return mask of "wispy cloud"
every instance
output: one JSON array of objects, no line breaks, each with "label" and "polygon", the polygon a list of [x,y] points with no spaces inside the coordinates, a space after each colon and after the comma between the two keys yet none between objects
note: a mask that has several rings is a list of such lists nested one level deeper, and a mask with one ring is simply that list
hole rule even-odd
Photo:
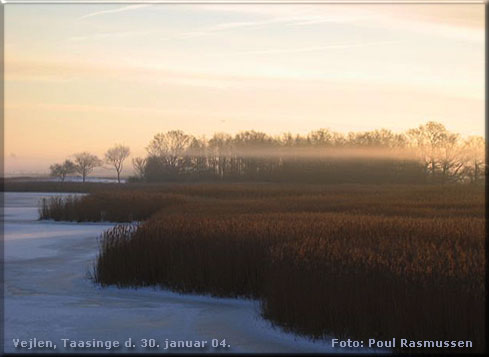
[{"label": "wispy cloud", "polygon": [[109,80],[122,80],[137,83],[150,83],[158,85],[172,85],[192,87],[202,87],[218,89],[224,89],[243,78],[235,76],[203,72],[197,72],[177,69],[170,67],[135,65],[120,62],[116,64],[108,62],[101,62],[73,61],[69,62],[42,60],[27,60],[15,58],[7,58],[5,78],[6,81],[26,82],[66,83],[71,81],[84,80],[100,80],[101,78]]},{"label": "wispy cloud", "polygon": [[142,8],[150,6],[150,4],[140,4],[136,5],[131,5],[114,9],[103,10],[90,13],[80,17],[78,20],[84,19],[92,17],[106,14],[123,12],[130,11],[135,9]]},{"label": "wispy cloud", "polygon": [[[228,55],[259,55],[282,54],[294,53],[313,52],[322,51],[332,49],[344,49],[362,47],[378,46],[383,45],[387,45],[399,43],[399,41],[379,41],[375,42],[369,42],[347,43],[334,43],[322,46],[315,46],[295,48],[266,49],[264,50],[255,50],[236,52]],[[227,54],[218,54],[219,58]]]},{"label": "wispy cloud", "polygon": [[359,26],[370,28],[384,28],[390,32],[398,30],[414,33],[423,33],[428,35],[460,40],[479,44],[484,42],[484,22],[482,12],[475,9],[468,12],[467,8],[462,13],[459,7],[448,5],[444,7],[444,11],[437,9],[430,10],[425,6],[395,7],[349,6],[300,6],[294,7],[263,5],[202,5],[201,9],[214,12],[223,12],[243,14],[253,16],[268,17],[264,20],[225,23],[211,27],[197,30],[183,34],[180,38],[187,38],[205,36],[222,31],[243,28],[251,29],[280,23],[289,26],[308,26],[326,23],[348,23],[355,22]]},{"label": "wispy cloud", "polygon": [[119,32],[113,32],[97,33],[81,36],[73,36],[67,39],[69,40],[67,41],[74,42],[89,41],[93,40],[111,38],[125,38],[139,36],[146,36],[161,33],[158,31],[123,31]]},{"label": "wispy cloud", "polygon": [[323,23],[332,23],[352,21],[356,19],[350,18],[337,18],[333,16],[325,16],[304,14],[306,15],[283,16],[268,18],[268,19],[249,21],[241,21],[222,23],[193,31],[184,33],[179,37],[184,38],[188,38],[204,36],[223,31],[239,29],[253,29],[276,24],[293,25],[309,25]]}]

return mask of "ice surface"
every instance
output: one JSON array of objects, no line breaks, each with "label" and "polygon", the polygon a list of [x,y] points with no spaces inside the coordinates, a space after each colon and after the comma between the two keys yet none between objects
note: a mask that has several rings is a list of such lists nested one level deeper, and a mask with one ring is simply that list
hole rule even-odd
[{"label": "ice surface", "polygon": [[[97,254],[98,237],[102,231],[110,228],[112,224],[81,224],[38,221],[36,212],[39,199],[55,194],[23,193],[5,193],[5,324],[5,352],[33,352],[28,350],[14,348],[13,339],[27,339],[34,338],[52,341],[57,344],[57,350],[43,349],[35,352],[93,352],[100,353],[106,351],[99,349],[93,350],[63,349],[60,339],[65,338],[80,340],[98,339],[124,341],[130,337],[137,343],[144,338],[190,340],[226,339],[230,349],[204,350],[210,352],[356,352],[330,347],[330,338],[317,343],[282,331],[260,317],[258,303],[241,299],[219,299],[205,296],[183,295],[153,288],[135,289],[102,288],[92,283],[87,275]],[[115,352],[166,352],[161,349],[120,349]],[[169,352],[204,352],[197,348],[192,350],[178,349]]]}]

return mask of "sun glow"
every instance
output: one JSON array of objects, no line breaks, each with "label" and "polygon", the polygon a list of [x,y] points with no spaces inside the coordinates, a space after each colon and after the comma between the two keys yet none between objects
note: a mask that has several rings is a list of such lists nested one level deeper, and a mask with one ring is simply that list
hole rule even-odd
[{"label": "sun glow", "polygon": [[116,141],[130,145],[133,155],[142,155],[145,147],[155,133],[179,128],[194,135],[210,135],[215,132],[235,133],[242,130],[260,130],[274,135],[284,132],[305,133],[320,127],[345,132],[385,128],[399,132],[430,120],[442,122],[451,130],[467,135],[484,135],[484,5],[345,5],[211,5],[181,6],[137,4],[133,5],[18,5],[5,8],[5,173],[46,172],[49,163],[76,152],[87,151],[100,155]]}]

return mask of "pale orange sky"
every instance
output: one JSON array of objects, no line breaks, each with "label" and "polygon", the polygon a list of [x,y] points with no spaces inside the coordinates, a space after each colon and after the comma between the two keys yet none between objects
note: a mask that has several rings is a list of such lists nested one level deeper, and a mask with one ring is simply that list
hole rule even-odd
[{"label": "pale orange sky", "polygon": [[115,143],[127,143],[136,157],[145,154],[144,149],[155,133],[175,129],[198,135],[254,129],[273,134],[285,132],[305,133],[322,127],[344,132],[385,128],[400,132],[431,120],[442,122],[451,130],[467,135],[484,135],[484,5],[114,5],[9,5],[5,10],[5,173],[47,172],[48,165],[79,151],[90,151],[101,156],[107,148]]}]

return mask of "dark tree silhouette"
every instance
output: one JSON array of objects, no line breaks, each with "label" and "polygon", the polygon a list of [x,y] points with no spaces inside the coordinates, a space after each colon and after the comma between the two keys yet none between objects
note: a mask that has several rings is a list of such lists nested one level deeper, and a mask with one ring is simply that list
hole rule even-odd
[{"label": "dark tree silhouette", "polygon": [[[482,182],[486,169],[484,150],[486,140],[481,137],[471,137],[464,140],[460,135],[447,130],[442,123],[428,122],[404,133],[397,133],[384,129],[343,134],[322,128],[303,135],[288,133],[276,136],[252,130],[240,132],[236,134],[216,133],[210,139],[195,137],[176,130],[156,134],[147,147],[147,158],[134,158],[132,163],[139,180],[150,182],[175,181],[262,181],[318,183],[405,183]],[[108,150],[104,158],[116,168],[119,181],[123,163],[129,154],[129,148],[120,145]],[[76,170],[84,179],[100,162],[97,157],[88,153],[81,153],[76,156]],[[52,166],[53,175],[58,176],[59,167]]]},{"label": "dark tree silhouette", "polygon": [[134,158],[132,160],[133,167],[137,176],[140,180],[144,179],[144,175],[146,163],[148,161],[144,158],[138,157]]},{"label": "dark tree silhouette", "polygon": [[244,131],[232,136],[225,133],[216,133],[208,141],[204,138],[197,139],[180,131],[172,131],[156,135],[147,149],[149,154],[146,165],[145,172],[149,181],[188,180],[250,181],[249,180],[329,183],[336,182],[388,182],[409,183],[438,182],[479,181],[484,171],[484,158],[479,153],[483,138],[471,139],[470,143],[462,140],[459,135],[448,131],[441,123],[429,122],[405,133],[397,133],[384,129],[361,132],[351,132],[346,135],[326,129],[319,129],[304,136],[287,133],[274,137],[262,132],[252,131]]}]

